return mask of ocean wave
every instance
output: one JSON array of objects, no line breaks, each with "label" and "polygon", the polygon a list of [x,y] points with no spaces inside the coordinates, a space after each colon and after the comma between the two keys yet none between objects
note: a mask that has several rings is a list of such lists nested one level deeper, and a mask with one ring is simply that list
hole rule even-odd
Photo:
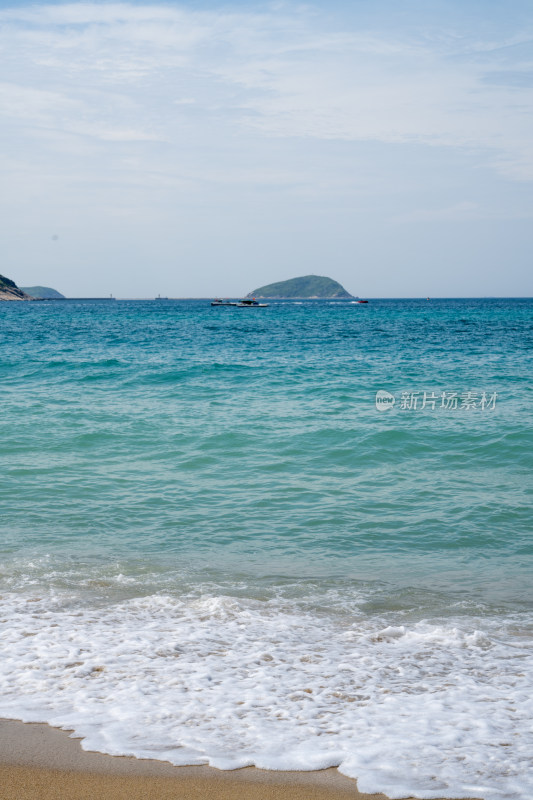
[{"label": "ocean wave", "polygon": [[501,621],[488,618],[403,622],[384,615],[367,615],[355,609],[339,618],[306,610],[287,598],[262,601],[218,594],[176,596],[156,594],[96,606],[73,604],[70,594],[23,595],[7,593],[1,599],[3,657],[0,666],[0,715],[31,721],[42,721],[74,731],[86,750],[167,760],[174,764],[208,764],[226,770],[252,765],[267,769],[319,769],[333,765],[357,780],[362,792],[382,791],[397,798],[415,794],[420,798],[481,796],[486,800],[529,800],[533,791],[533,777],[528,767],[533,749],[532,712],[533,652],[531,638],[501,629]]}]

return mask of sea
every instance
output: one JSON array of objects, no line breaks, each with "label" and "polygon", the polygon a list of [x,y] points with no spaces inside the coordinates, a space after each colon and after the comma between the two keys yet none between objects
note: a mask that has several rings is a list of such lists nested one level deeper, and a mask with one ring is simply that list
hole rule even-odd
[{"label": "sea", "polygon": [[0,302],[0,716],[62,727],[83,738],[84,749],[231,770],[250,765],[269,770],[316,770],[333,766],[358,781],[359,790],[402,797],[530,800],[533,795],[533,669],[532,404],[533,301],[529,299],[421,299],[272,301],[268,308],[211,307],[209,300]]}]

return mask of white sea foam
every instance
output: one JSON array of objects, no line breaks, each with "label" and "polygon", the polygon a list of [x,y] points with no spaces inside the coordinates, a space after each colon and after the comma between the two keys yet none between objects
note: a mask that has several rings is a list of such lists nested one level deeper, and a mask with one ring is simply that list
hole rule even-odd
[{"label": "white sea foam", "polygon": [[207,763],[226,770],[252,764],[267,769],[318,769],[334,765],[357,781],[362,792],[385,791],[391,798],[482,797],[486,800],[529,800],[533,795],[533,691],[533,656],[530,640],[501,633],[488,622],[481,631],[473,629],[463,620],[394,625],[356,611],[342,616],[306,611],[286,600],[246,600],[214,595],[181,598],[153,595],[91,608],[56,598],[12,594],[1,597],[0,715],[73,729],[86,749],[167,760],[178,765]]}]

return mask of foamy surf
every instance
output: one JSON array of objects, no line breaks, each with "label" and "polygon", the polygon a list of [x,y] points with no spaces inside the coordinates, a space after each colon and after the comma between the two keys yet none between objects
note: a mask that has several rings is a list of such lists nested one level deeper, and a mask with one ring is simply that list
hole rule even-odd
[{"label": "foamy surf", "polygon": [[518,636],[518,619],[501,629],[499,620],[466,618],[398,623],[397,615],[370,616],[356,610],[340,615],[306,609],[289,597],[263,601],[219,595],[184,596],[154,595],[92,606],[71,596],[41,597],[11,593],[1,597],[3,657],[0,667],[0,715],[29,721],[38,721],[73,730],[87,750],[165,760],[177,765],[206,764],[226,770],[250,765],[273,770],[313,770],[333,766],[357,780],[361,792],[384,792],[392,798],[482,797],[486,800],[528,800],[533,794],[531,755],[533,751],[532,644],[523,627]]}]

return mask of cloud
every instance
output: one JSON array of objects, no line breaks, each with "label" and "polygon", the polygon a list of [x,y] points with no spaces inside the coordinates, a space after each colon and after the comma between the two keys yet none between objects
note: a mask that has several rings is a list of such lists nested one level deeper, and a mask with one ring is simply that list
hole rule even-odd
[{"label": "cloud", "polygon": [[60,93],[9,83],[0,83],[0,105],[4,119],[4,125],[8,120],[31,124],[26,134],[34,137],[41,135],[49,136],[50,132],[56,130],[89,138],[93,137],[105,141],[162,141],[161,137],[149,131],[104,123],[93,118],[91,103]]},{"label": "cloud", "polygon": [[528,220],[533,218],[533,210],[527,209],[520,210],[512,209],[491,209],[474,202],[465,200],[446,207],[416,209],[392,216],[393,221],[400,224],[409,223],[441,222],[464,223],[475,221]]},{"label": "cloud", "polygon": [[299,140],[324,149],[332,143],[378,144],[398,147],[464,151],[476,169],[488,167],[513,182],[533,180],[533,145],[530,134],[533,105],[527,77],[531,75],[530,48],[527,32],[513,31],[481,38],[450,29],[415,28],[391,30],[354,20],[340,28],[325,12],[282,4],[263,11],[195,10],[174,5],[72,3],[13,7],[0,11],[1,72],[11,78],[0,85],[0,111],[3,117],[3,159],[34,172],[56,170],[66,181],[75,161],[77,180],[105,183],[110,170],[127,184],[212,185],[279,187],[315,198],[324,191],[338,192],[344,183],[372,185],[372,170],[344,168],[334,175],[278,155],[281,146],[291,153]]},{"label": "cloud", "polygon": [[321,140],[368,141],[473,148],[498,171],[514,179],[533,179],[533,146],[530,135],[532,104],[528,83],[528,41],[524,33],[481,42],[452,34],[394,33],[368,29],[335,30],[324,24],[323,14],[285,6],[265,12],[198,11],[161,5],[75,3],[18,7],[1,11],[3,62],[13,81],[0,97],[2,112],[26,125],[56,127],[57,132],[83,135],[111,142],[133,141],[182,143],[184,125],[191,135],[209,125],[262,137],[295,137]]}]

